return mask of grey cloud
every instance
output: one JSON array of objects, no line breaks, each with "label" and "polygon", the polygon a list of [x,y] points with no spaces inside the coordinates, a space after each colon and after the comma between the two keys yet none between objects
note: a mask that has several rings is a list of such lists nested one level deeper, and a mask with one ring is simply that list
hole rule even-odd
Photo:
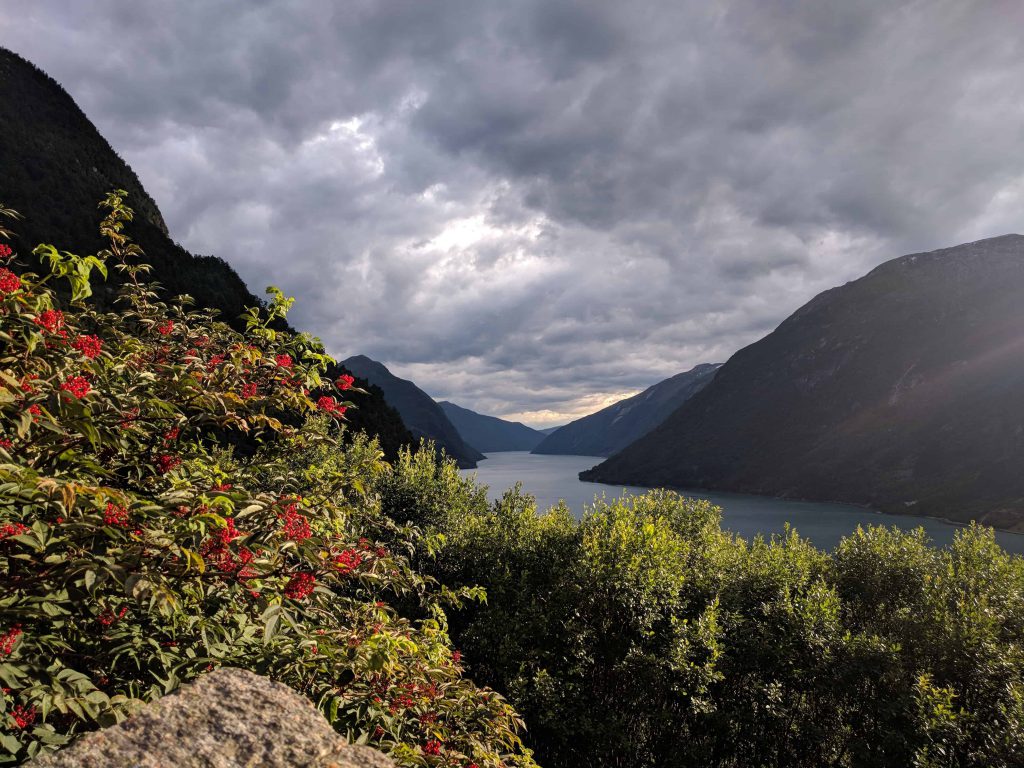
[{"label": "grey cloud", "polygon": [[294,319],[342,356],[363,351],[422,384],[432,394],[489,413],[541,414],[554,421],[608,395],[632,392],[699,362],[718,361],[763,334],[817,292],[860,275],[885,258],[1019,229],[1024,200],[1024,51],[1021,3],[745,0],[646,0],[630,3],[559,0],[393,0],[284,0],[162,3],[121,0],[11,1],[0,21],[0,42],[21,52],[62,82],[154,194],[177,238],[194,251],[224,256],[257,291],[270,282],[299,297]]}]

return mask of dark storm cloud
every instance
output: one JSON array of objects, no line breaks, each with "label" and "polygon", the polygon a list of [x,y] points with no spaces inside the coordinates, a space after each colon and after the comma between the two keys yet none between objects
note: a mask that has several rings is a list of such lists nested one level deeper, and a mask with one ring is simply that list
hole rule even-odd
[{"label": "dark storm cloud", "polygon": [[176,237],[195,252],[223,255],[256,290],[272,282],[299,298],[294,321],[321,336],[338,356],[364,351],[431,392],[481,411],[550,423],[563,421],[702,361],[719,361],[766,332],[811,296],[898,254],[1019,230],[1024,194],[1024,7],[1019,3],[734,0],[730,2],[398,1],[131,2],[13,0],[0,18],[0,40],[58,78],[136,171],[160,205]]}]

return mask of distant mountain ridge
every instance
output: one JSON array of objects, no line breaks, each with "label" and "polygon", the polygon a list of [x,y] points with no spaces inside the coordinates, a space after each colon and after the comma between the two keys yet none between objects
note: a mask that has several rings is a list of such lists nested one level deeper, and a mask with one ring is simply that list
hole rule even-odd
[{"label": "distant mountain ridge", "polygon": [[481,452],[465,442],[442,408],[425,392],[412,382],[395,376],[383,364],[363,355],[356,355],[343,360],[342,365],[355,374],[369,381],[381,389],[387,402],[398,411],[406,425],[416,437],[430,439],[456,461],[461,468],[472,468],[476,466],[476,462],[485,458]]},{"label": "distant mountain ridge", "polygon": [[485,454],[504,451],[530,451],[545,438],[544,434],[521,423],[504,420],[497,417],[484,415],[462,407],[448,401],[440,401],[440,406],[466,443]]},{"label": "distant mountain ridge", "polygon": [[859,279],[820,294],[784,321],[774,332],[736,353],[718,372],[711,383],[645,437],[582,475],[581,479],[610,483],[728,490],[816,500],[859,503],[887,511],[939,516],[961,521],[973,520],[1024,531],[1024,236],[1007,235],[926,253],[913,254],[886,262]]},{"label": "distant mountain ridge", "polygon": [[709,383],[721,364],[700,365],[656,384],[639,393],[557,429],[533,449],[532,453],[597,456],[611,456],[645,435],[660,424],[681,405]]},{"label": "distant mountain ridge", "polygon": [[[154,268],[148,279],[162,284],[166,298],[181,294],[191,295],[200,307],[218,310],[223,321],[240,328],[243,310],[261,304],[229,264],[216,256],[194,256],[170,238],[163,216],[130,167],[122,160],[69,95],[55,80],[18,55],[0,46],[0,97],[6,105],[0,112],[0,202],[26,216],[13,226],[19,258],[30,265],[34,260],[31,251],[40,241],[82,254],[95,252],[103,246],[97,230],[102,215],[96,204],[114,188],[128,191],[127,203],[136,213],[127,229],[128,234],[145,250],[145,261]],[[382,392],[361,379],[356,383],[370,392],[353,398],[357,406],[347,413],[347,423],[353,432],[364,431],[378,437],[385,454],[393,459],[400,447],[413,441],[397,412],[386,404]],[[93,280],[94,300],[100,305],[110,307],[121,273],[110,269],[108,281]],[[328,375],[335,379],[344,370],[335,366]]]}]

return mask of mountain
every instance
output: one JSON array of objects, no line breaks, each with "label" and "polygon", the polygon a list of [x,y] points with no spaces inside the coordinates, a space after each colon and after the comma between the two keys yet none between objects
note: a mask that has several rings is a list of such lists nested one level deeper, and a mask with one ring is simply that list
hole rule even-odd
[{"label": "mountain", "polygon": [[684,402],[708,384],[721,364],[701,364],[688,371],[679,374],[652,386],[640,393],[557,429],[531,452],[538,454],[562,454],[592,456],[609,456],[623,449],[658,426]]},{"label": "mountain", "polygon": [[[13,52],[0,47],[0,98],[6,106],[0,113],[0,203],[21,212],[26,218],[17,223],[14,244],[21,260],[30,264],[33,271],[40,270],[31,251],[40,241],[80,253],[93,253],[103,246],[97,230],[102,215],[96,205],[112,188],[126,189],[128,202],[136,214],[127,231],[145,252],[145,261],[154,267],[150,278],[162,284],[168,296],[189,293],[200,307],[219,310],[222,320],[237,327],[243,325],[239,318],[246,308],[261,304],[227,262],[214,256],[194,256],[172,240],[162,214],[131,168],[115,152],[66,91],[55,80]],[[347,412],[350,430],[378,435],[386,455],[393,458],[401,445],[411,444],[412,438],[397,412],[385,403],[382,391],[370,388],[370,394],[353,398],[358,407]],[[96,304],[109,308],[118,286],[119,272],[111,269],[108,282],[94,281]],[[332,379],[344,371],[336,367],[329,372]],[[356,385],[369,387],[365,380]]]},{"label": "mountain", "polygon": [[[129,229],[153,268],[152,279],[161,282],[172,295],[187,293],[201,306],[221,309],[226,319],[234,319],[256,301],[236,272],[224,261],[215,257],[194,256],[170,239],[167,226],[154,200],[146,192],[133,171],[117,154],[61,86],[48,75],[12,52],[0,47],[0,96],[8,107],[0,110],[0,167],[3,173],[0,201],[27,217],[17,226],[19,252],[28,259],[34,246],[43,241],[62,248],[90,254],[103,246],[98,233],[100,214],[96,204],[113,188],[127,190],[129,204],[137,214]],[[99,302],[108,301],[115,292],[118,274],[111,269],[111,282],[94,286]]]},{"label": "mountain", "polygon": [[538,430],[540,432],[545,436],[549,435],[562,428],[565,425],[550,427]]},{"label": "mountain", "polygon": [[440,406],[465,442],[483,453],[506,451],[529,451],[545,438],[544,434],[521,423],[508,421],[495,417],[480,414],[447,401],[441,401]]},{"label": "mountain", "polygon": [[412,382],[396,377],[382,364],[363,355],[357,355],[344,360],[341,364],[356,375],[366,379],[381,388],[388,403],[398,411],[406,425],[417,438],[423,437],[432,440],[459,464],[460,468],[472,468],[476,466],[476,462],[485,458],[481,452],[465,442],[440,405]]},{"label": "mountain", "polygon": [[763,339],[737,352],[718,372],[711,384],[684,404],[650,434],[582,475],[580,479],[619,484],[714,489],[863,504],[886,511],[939,516],[961,521],[976,519],[995,526],[1024,529],[1024,236],[1007,235],[936,251],[905,256],[885,263],[858,280],[820,294]]}]

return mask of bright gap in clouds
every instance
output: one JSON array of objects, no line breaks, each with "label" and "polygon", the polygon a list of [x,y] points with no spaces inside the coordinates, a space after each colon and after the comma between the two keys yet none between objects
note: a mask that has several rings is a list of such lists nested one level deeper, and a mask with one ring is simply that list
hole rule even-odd
[{"label": "bright gap in clouds", "polygon": [[603,409],[620,401],[638,394],[640,390],[595,394],[582,397],[568,404],[564,410],[557,411],[546,409],[498,414],[500,418],[521,422],[536,429],[544,429],[555,426],[561,426],[582,417]]}]

